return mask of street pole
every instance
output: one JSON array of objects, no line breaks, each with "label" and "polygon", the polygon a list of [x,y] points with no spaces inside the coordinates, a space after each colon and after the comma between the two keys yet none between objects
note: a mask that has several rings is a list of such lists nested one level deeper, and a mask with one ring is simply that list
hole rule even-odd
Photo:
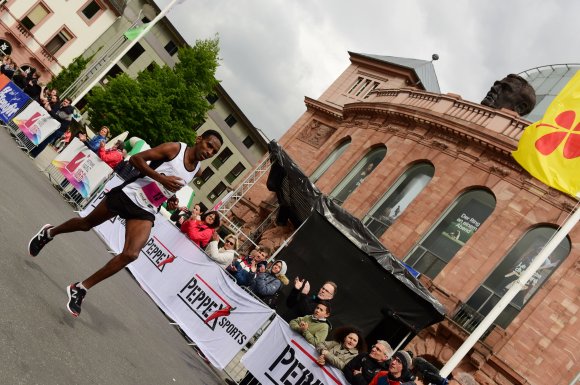
[{"label": "street pole", "polygon": [[172,0],[157,16],[154,20],[147,24],[146,28],[143,29],[135,39],[131,41],[128,45],[117,57],[113,59],[107,67],[98,75],[97,75],[89,85],[75,97],[71,104],[74,105],[80,101],[111,69],[144,35],[160,20],[166,15],[169,11],[179,0]]},{"label": "street pole", "polygon": [[562,226],[534,259],[527,269],[523,272],[502,298],[465,341],[440,371],[440,376],[447,377],[465,356],[494,321],[502,312],[508,306],[511,301],[525,285],[532,276],[537,271],[565,237],[574,227],[580,221],[580,210],[577,205],[575,210]]}]

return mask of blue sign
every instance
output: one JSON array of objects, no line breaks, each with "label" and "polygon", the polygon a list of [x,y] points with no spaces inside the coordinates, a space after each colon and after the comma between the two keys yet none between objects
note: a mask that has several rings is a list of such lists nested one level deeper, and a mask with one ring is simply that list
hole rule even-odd
[{"label": "blue sign", "polygon": [[8,82],[0,91],[0,118],[5,124],[12,120],[13,117],[17,115],[22,108],[30,99],[23,91],[12,82]]},{"label": "blue sign", "polygon": [[402,263],[407,270],[416,278],[420,278],[418,277],[422,274],[421,273],[414,269],[410,266],[407,264],[402,262]]}]

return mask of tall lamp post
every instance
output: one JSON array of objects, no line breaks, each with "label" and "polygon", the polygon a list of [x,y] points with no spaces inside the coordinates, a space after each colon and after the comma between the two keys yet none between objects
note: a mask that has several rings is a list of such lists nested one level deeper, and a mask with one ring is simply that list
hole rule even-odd
[{"label": "tall lamp post", "polygon": [[76,104],[99,82],[113,67],[147,32],[160,20],[162,19],[177,2],[182,0],[172,0],[151,22],[147,24],[145,28],[139,33],[137,37],[130,42],[121,52],[121,53],[110,62],[101,73],[94,78],[75,98],[72,102],[72,106]]}]

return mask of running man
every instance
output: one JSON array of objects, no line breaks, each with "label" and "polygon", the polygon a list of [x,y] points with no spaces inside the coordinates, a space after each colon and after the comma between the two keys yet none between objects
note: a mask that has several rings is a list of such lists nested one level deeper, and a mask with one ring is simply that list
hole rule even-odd
[{"label": "running man", "polygon": [[133,155],[129,161],[141,174],[131,179],[107,193],[104,199],[85,218],[73,218],[55,227],[49,224],[44,225],[28,244],[28,250],[31,256],[37,256],[45,245],[58,235],[78,231],[87,231],[118,215],[126,220],[125,235],[125,242],[123,250],[100,269],[83,281],[74,283],[67,287],[68,299],[67,308],[74,317],[78,317],[81,311],[81,305],[88,289],[115,274],[137,258],[148,239],[155,220],[155,214],[159,206],[195,177],[201,175],[201,162],[217,154],[223,142],[221,135],[217,131],[209,130],[197,137],[195,146],[189,147],[184,143],[165,143],[146,151]]}]

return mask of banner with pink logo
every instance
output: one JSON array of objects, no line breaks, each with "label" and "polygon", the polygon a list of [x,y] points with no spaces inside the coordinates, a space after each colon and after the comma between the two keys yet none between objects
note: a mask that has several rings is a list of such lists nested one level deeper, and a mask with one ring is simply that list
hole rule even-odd
[{"label": "banner with pink logo", "polygon": [[[256,299],[235,283],[220,266],[213,261],[170,222],[157,213],[155,224],[148,239],[137,260],[129,265],[129,269],[141,286],[164,312],[175,321],[191,340],[195,342],[214,366],[223,369],[248,342],[273,313],[272,309]],[[114,253],[120,252],[123,247],[126,221],[115,216],[94,229]],[[86,216],[105,197],[105,193],[121,182],[117,177],[113,177],[101,192],[79,215]]]},{"label": "banner with pink logo", "polygon": [[74,138],[68,146],[52,161],[52,165],[58,169],[69,182],[84,198],[88,197],[99,188],[102,184],[111,174],[113,170],[82,142],[78,138]]},{"label": "banner with pink logo", "polygon": [[315,348],[311,345],[299,334],[291,330],[286,322],[277,316],[258,340],[241,360],[244,365],[261,384],[305,384],[328,385],[349,385],[341,371],[329,365],[320,366],[316,361],[319,355]]},{"label": "banner with pink logo", "polygon": [[60,123],[51,117],[49,113],[41,106],[37,102],[33,102],[12,119],[13,121],[18,127],[35,146],[39,144],[60,127]]}]

